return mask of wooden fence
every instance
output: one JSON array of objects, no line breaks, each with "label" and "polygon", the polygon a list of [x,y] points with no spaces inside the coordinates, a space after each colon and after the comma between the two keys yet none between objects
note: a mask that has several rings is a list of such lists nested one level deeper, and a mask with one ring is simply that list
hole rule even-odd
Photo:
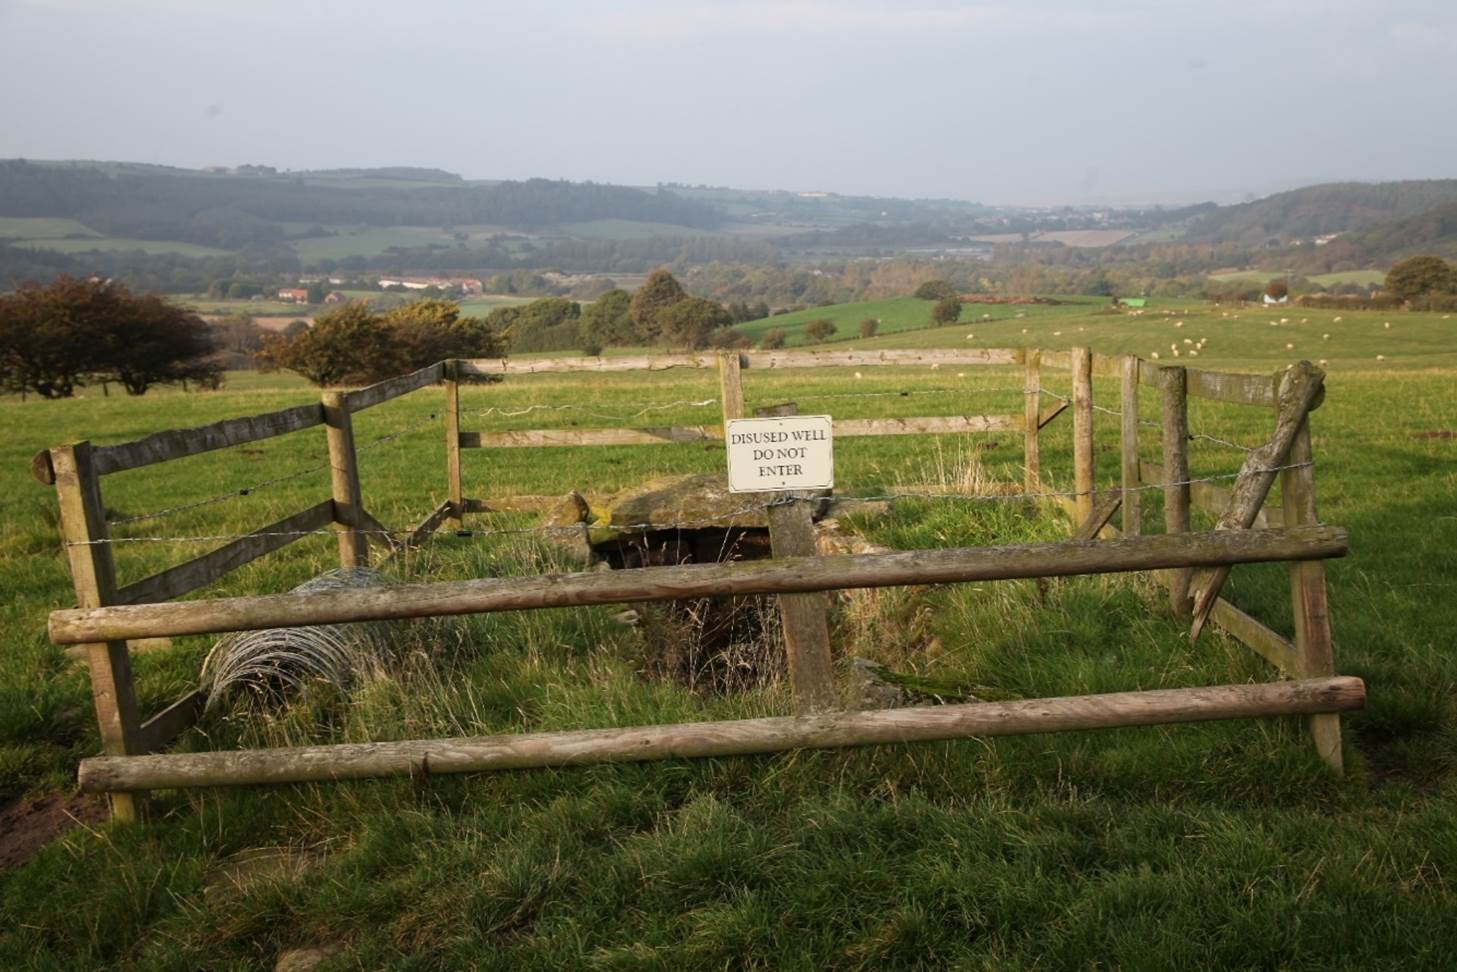
[{"label": "wooden fence", "polygon": [[[447,361],[358,391],[324,393],[321,403],[187,430],[172,430],[117,446],[65,445],[36,456],[35,474],[56,487],[78,606],[50,616],[51,641],[85,646],[105,755],[81,761],[82,788],[111,794],[116,815],[134,816],[137,796],[152,788],[349,778],[421,771],[442,772],[740,753],[1280,714],[1308,714],[1320,758],[1341,769],[1338,712],[1361,706],[1365,690],[1358,679],[1335,677],[1322,560],[1346,553],[1345,533],[1316,519],[1308,415],[1321,401],[1323,374],[1307,363],[1269,377],[1155,366],[1134,357],[1013,349],[957,351],[763,352],[630,357]],[[465,496],[461,449],[675,443],[723,438],[722,425],[484,433],[461,429],[460,384],[484,378],[552,372],[626,372],[682,368],[717,369],[723,420],[743,416],[743,372],[791,368],[1020,364],[1024,370],[1024,414],[837,421],[835,436],[1023,431],[1025,492],[1064,506],[1073,518],[1073,537],[1064,543],[815,557],[809,503],[792,495],[768,507],[773,561],[395,586],[386,593],[366,589],[174,602],[304,533],[334,524],[344,567],[368,563],[370,535],[396,549],[421,542],[443,524],[511,504]],[[147,721],[138,717],[128,660],[128,640],[262,628],[750,593],[778,594],[797,714],[794,718],[231,753],[159,754],[196,720],[204,698],[195,691]],[[836,698],[825,593],[836,589],[1154,570],[1169,589],[1171,611],[1189,622],[1193,640],[1210,620],[1296,681],[875,712],[832,712]],[[128,586],[117,588],[99,487],[102,475],[318,426],[326,426],[332,482],[331,498],[199,557]],[[444,382],[448,498],[411,530],[392,535],[363,507],[350,415],[418,389]],[[1188,396],[1266,408],[1274,418],[1272,438],[1248,456],[1229,490],[1188,476]],[[1296,632],[1288,640],[1219,597],[1232,565],[1272,561],[1289,563]],[[1094,377],[1119,379],[1120,482],[1099,491],[1094,476]],[[1041,472],[1040,432],[1070,408],[1073,426],[1073,490],[1059,494]],[[1160,465],[1139,453],[1138,386],[1160,390]],[[1163,488],[1165,534],[1143,536],[1140,497],[1150,486]],[[1044,409],[1042,374],[1048,368],[1071,371],[1072,395]],[[1194,505],[1219,517],[1214,530],[1191,532]],[[1281,508],[1264,508],[1275,479],[1281,479]],[[1121,506],[1122,530],[1109,525]]]}]

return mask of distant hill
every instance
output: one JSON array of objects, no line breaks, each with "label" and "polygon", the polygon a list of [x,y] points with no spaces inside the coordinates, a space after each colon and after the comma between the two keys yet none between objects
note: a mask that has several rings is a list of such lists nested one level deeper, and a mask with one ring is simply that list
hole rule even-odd
[{"label": "distant hill", "polygon": [[0,217],[44,217],[73,219],[108,237],[177,241],[230,250],[276,247],[297,231],[298,225],[443,226],[489,224],[529,227],[608,219],[644,221],[707,230],[718,226],[724,217],[716,207],[665,191],[646,191],[629,187],[538,179],[482,184],[463,183],[437,170],[367,170],[371,179],[389,173],[387,185],[321,185],[320,174],[277,173],[264,166],[247,166],[221,173],[126,165],[45,163],[0,160]]},{"label": "distant hill", "polygon": [[1378,224],[1364,230],[1342,237],[1342,242],[1362,249],[1375,258],[1389,260],[1420,253],[1439,255],[1452,259],[1457,257],[1457,202],[1428,210],[1413,216]]},{"label": "distant hill", "polygon": [[1247,203],[1217,209],[1190,222],[1183,238],[1190,242],[1225,243],[1255,247],[1284,245],[1334,233],[1349,233],[1401,221],[1457,202],[1457,179],[1447,180],[1419,180],[1383,183],[1331,183],[1284,192]]}]

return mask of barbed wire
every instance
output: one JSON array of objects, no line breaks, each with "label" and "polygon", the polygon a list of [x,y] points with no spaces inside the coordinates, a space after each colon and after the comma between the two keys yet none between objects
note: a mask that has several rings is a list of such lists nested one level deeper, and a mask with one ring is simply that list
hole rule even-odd
[{"label": "barbed wire", "polygon": [[[327,461],[294,472],[267,479],[242,487],[231,489],[202,499],[143,513],[107,520],[107,526],[116,526],[158,518],[218,504],[249,495],[261,489],[314,474],[331,468],[331,462]],[[432,412],[428,419],[378,437],[356,447],[356,455],[370,450],[436,423],[437,415]]]},{"label": "barbed wire", "polygon": [[541,411],[575,411],[598,418],[617,421],[628,421],[656,411],[670,410],[676,408],[702,407],[719,404],[717,397],[699,400],[683,400],[650,404],[630,414],[618,415],[596,411],[592,407],[573,403],[557,404],[540,404],[528,406],[518,409],[510,409],[499,406],[493,406],[465,413],[469,417],[492,415],[503,417],[517,417]]},{"label": "barbed wire", "polygon": [[[1251,447],[1227,440],[1202,432],[1194,432],[1187,435],[1189,440],[1205,440],[1247,453],[1255,451],[1257,447]],[[1108,408],[1093,403],[1093,410],[1121,418],[1123,414],[1122,410]],[[1138,426],[1162,430],[1162,424],[1150,420],[1138,419]]]},{"label": "barbed wire", "polygon": [[[873,495],[830,495],[824,499],[840,502],[891,502],[908,499],[989,502],[1021,501],[1053,497],[1076,498],[1081,494],[1076,491],[1045,490],[1033,492],[993,493],[962,493],[942,491],[897,490]],[[333,536],[339,532],[334,527],[309,530],[178,536],[137,536],[68,541],[66,546],[89,546],[107,544],[140,543],[219,542],[255,537],[276,537]],[[602,524],[599,528],[619,532],[646,531],[661,532],[724,525],[725,521],[749,514],[766,512],[793,499],[784,497],[748,505],[695,520],[658,523]],[[560,526],[542,526],[458,531],[463,535],[473,537],[578,532],[586,523]],[[1130,489],[1135,492],[1162,490],[1168,487],[1217,482],[1238,478],[1243,471],[1162,483],[1146,483]],[[1250,470],[1259,473],[1271,473],[1314,466],[1313,460]],[[410,534],[410,530],[355,528],[352,532],[370,535],[396,536]]]}]

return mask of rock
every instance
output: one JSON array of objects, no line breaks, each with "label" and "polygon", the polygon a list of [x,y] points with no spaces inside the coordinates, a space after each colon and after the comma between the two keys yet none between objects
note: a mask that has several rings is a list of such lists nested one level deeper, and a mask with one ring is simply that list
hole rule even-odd
[{"label": "rock", "polygon": [[[768,524],[765,509],[780,493],[729,493],[724,472],[656,478],[621,491],[605,501],[596,521],[591,526],[590,538],[594,544],[608,542],[630,533],[641,533],[680,526],[688,529],[733,527],[746,528],[766,528]],[[827,491],[817,491],[815,496],[821,500],[813,514],[816,519],[822,514]]]},{"label": "rock", "polygon": [[589,532],[587,524],[592,515],[588,502],[577,491],[571,491],[555,506],[545,512],[542,519],[543,536],[548,544],[562,553],[570,563],[582,566],[589,566],[595,561],[595,555],[589,542]]},{"label": "rock", "polygon": [[311,972],[329,959],[343,952],[343,946],[336,944],[308,946],[286,950],[279,955],[274,968],[274,972]]}]

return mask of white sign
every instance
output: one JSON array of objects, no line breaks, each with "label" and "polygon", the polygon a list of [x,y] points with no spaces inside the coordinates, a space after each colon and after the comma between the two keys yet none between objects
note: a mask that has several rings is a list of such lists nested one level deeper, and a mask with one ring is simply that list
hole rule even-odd
[{"label": "white sign", "polygon": [[831,416],[826,415],[729,420],[726,425],[728,480],[730,492],[751,492],[826,489],[833,486],[833,462]]}]

